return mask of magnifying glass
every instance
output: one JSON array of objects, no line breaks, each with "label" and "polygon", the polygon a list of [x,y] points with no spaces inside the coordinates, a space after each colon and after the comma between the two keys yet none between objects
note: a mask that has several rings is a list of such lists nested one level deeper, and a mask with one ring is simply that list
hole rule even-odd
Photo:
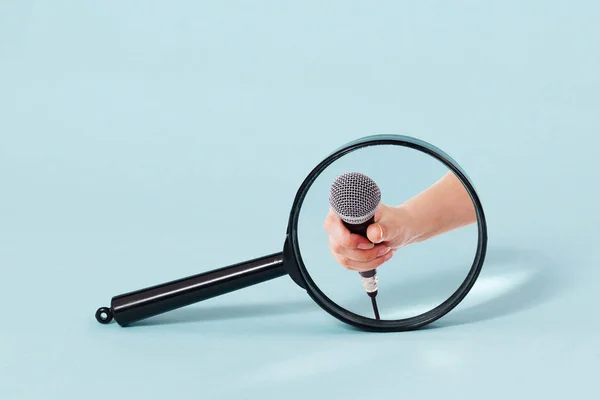
[{"label": "magnifying glass", "polygon": [[487,229],[483,208],[472,182],[456,161],[437,147],[413,137],[397,135],[373,135],[347,143],[330,154],[308,174],[296,194],[290,213],[282,251],[162,284],[114,296],[109,307],[100,307],[94,315],[99,323],[108,324],[114,320],[123,327],[148,318],[253,285],[287,275],[325,311],[342,322],[367,331],[405,331],[420,328],[437,320],[453,310],[467,295],[477,280],[484,262],[487,244]]}]

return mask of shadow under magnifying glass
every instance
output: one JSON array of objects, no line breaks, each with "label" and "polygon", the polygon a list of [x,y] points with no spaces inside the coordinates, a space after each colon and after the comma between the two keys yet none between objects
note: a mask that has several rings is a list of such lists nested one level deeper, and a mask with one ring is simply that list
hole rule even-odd
[{"label": "shadow under magnifying glass", "polygon": [[559,296],[567,290],[570,284],[569,278],[562,270],[560,266],[537,251],[510,247],[495,247],[488,250],[484,266],[477,281],[471,291],[462,303],[444,317],[422,328],[425,329],[434,329],[475,323],[498,318],[522,312],[536,307]]}]

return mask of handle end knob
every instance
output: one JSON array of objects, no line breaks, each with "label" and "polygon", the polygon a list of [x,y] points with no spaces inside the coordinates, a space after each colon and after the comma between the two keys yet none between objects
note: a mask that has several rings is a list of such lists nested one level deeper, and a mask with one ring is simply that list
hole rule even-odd
[{"label": "handle end knob", "polygon": [[101,307],[96,311],[95,316],[96,320],[100,323],[103,324],[107,324],[113,321],[113,314],[111,309],[106,307]]}]

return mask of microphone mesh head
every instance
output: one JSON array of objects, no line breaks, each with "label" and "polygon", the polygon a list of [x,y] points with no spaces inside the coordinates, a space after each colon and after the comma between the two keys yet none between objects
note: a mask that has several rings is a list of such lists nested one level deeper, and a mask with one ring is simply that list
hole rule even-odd
[{"label": "microphone mesh head", "polygon": [[348,172],[337,177],[331,186],[329,196],[329,202],[334,212],[345,222],[351,224],[360,224],[367,221],[374,215],[381,200],[381,193],[379,188],[373,180],[364,174],[356,172]]}]

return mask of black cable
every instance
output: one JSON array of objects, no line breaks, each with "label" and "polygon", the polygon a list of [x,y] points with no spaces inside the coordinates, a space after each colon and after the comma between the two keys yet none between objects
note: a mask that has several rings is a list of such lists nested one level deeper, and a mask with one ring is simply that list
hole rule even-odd
[{"label": "black cable", "polygon": [[380,320],[380,317],[378,308],[375,296],[371,296],[371,300],[375,316],[376,319],[379,320]]}]

